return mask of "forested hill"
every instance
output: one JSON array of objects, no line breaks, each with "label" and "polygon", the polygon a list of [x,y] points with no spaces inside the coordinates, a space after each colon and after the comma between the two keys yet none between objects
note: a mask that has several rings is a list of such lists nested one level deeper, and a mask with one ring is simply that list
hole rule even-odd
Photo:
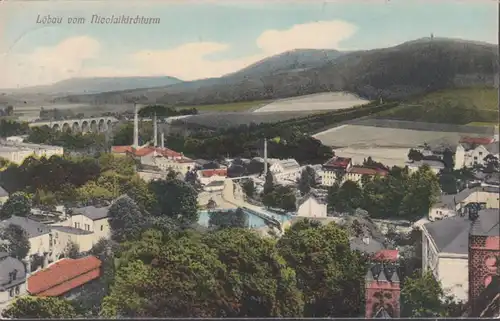
[{"label": "forested hill", "polygon": [[388,48],[346,53],[325,61],[322,65],[311,68],[293,69],[272,74],[252,72],[245,76],[245,70],[222,78],[196,81],[197,86],[186,86],[185,83],[152,90],[133,90],[92,95],[82,95],[59,98],[60,101],[95,103],[117,103],[134,99],[143,102],[152,102],[177,105],[208,104],[279,98],[329,91],[348,91],[370,99],[381,97],[388,99],[399,99],[440,89],[481,85],[492,86],[496,84],[495,75],[498,70],[498,57],[497,46],[489,44],[462,40],[442,39],[421,39]]}]

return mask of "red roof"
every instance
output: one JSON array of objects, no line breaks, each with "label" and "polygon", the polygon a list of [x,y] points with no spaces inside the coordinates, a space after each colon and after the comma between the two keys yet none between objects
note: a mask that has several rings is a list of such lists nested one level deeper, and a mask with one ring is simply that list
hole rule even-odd
[{"label": "red roof", "polygon": [[385,176],[388,174],[388,171],[381,169],[377,169],[364,167],[358,166],[353,166],[349,171],[349,173],[364,175],[372,175],[374,176],[378,174],[378,175]]},{"label": "red roof", "polygon": [[200,172],[202,177],[211,177],[216,175],[219,176],[227,176],[227,169],[208,169],[206,170],[201,170]]},{"label": "red roof", "polygon": [[346,169],[348,166],[352,161],[352,159],[351,158],[337,157],[333,157],[324,164],[323,166],[337,168]]},{"label": "red roof", "polygon": [[140,157],[148,155],[156,151],[157,154],[165,157],[169,157],[173,158],[178,157],[183,157],[182,154],[167,148],[163,148],[147,147],[136,149],[131,146],[112,146],[112,153],[130,153],[135,156]]},{"label": "red roof", "polygon": [[388,261],[393,262],[397,261],[397,260],[399,256],[398,250],[390,250],[384,249],[386,250],[382,250],[374,254],[372,258],[375,260],[380,261]]},{"label": "red roof", "polygon": [[78,259],[63,259],[29,277],[27,286],[29,294],[40,296],[59,296],[82,285],[100,277],[100,267],[102,263],[99,259],[93,256],[89,256]]},{"label": "red roof", "polygon": [[494,142],[494,138],[490,137],[462,137],[460,141],[460,143],[464,143],[482,145],[487,145]]}]

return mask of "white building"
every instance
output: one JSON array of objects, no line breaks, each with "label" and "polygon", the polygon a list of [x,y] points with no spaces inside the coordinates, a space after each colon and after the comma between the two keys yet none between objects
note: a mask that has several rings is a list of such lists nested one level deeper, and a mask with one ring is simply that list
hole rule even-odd
[{"label": "white building", "polygon": [[449,195],[442,195],[439,202],[432,207],[429,211],[428,216],[429,221],[441,220],[441,219],[455,216],[463,211],[466,205],[470,203],[482,203],[484,208],[490,209],[491,208],[500,208],[499,187],[483,186],[470,189],[465,189],[457,194]]},{"label": "white building", "polygon": [[8,199],[9,197],[9,193],[3,189],[0,185],[0,206],[4,204]]},{"label": "white building", "polygon": [[459,144],[456,149],[455,156],[455,169],[460,169],[464,167],[470,168],[479,165],[485,165],[484,159],[487,155],[491,155],[499,158],[499,146],[497,141],[493,138],[480,138],[466,137],[462,138]]},{"label": "white building", "polygon": [[389,171],[378,168],[371,168],[364,166],[353,165],[351,158],[338,157],[334,157],[322,165],[321,178],[321,184],[324,186],[332,186],[336,183],[342,184],[348,180],[361,183],[362,176],[376,177],[374,176],[386,176]]},{"label": "white building", "polygon": [[65,153],[63,147],[57,146],[43,145],[39,144],[21,143],[14,141],[2,141],[0,144],[0,158],[3,158],[13,163],[18,164],[22,164],[25,159],[31,156],[39,158],[43,157],[48,158],[55,155],[61,156]]},{"label": "white building", "polygon": [[[422,270],[431,270],[433,274],[442,284],[443,288],[447,294],[452,295],[458,300],[465,301],[468,299],[468,287],[469,283],[468,276],[468,247],[469,233],[472,221],[467,217],[456,216],[438,221],[425,224],[421,226],[422,234]],[[479,217],[496,217],[498,223],[498,211],[493,209],[479,211]]]},{"label": "white building", "polygon": [[303,217],[314,218],[322,218],[327,217],[327,205],[324,201],[313,195],[309,195],[301,200],[298,204],[297,216]]},{"label": "white building", "polygon": [[411,173],[418,171],[418,169],[424,165],[427,165],[434,174],[439,174],[445,167],[444,163],[440,161],[432,160],[421,160],[423,161],[419,161],[407,162],[406,165]]},{"label": "white building", "polygon": [[208,185],[214,182],[223,182],[226,180],[227,176],[227,168],[221,168],[219,169],[212,169],[198,170],[197,172],[198,178],[201,184],[204,185]]},{"label": "white building", "polygon": [[274,176],[278,180],[289,180],[296,181],[300,176],[301,172],[301,168],[298,162],[294,159],[287,159],[283,160],[275,159],[269,159],[268,162],[270,165],[269,170]]},{"label": "white building", "polygon": [[9,256],[8,253],[0,252],[0,314],[14,299],[27,293],[26,286],[26,280],[27,272],[24,263],[17,259]]}]

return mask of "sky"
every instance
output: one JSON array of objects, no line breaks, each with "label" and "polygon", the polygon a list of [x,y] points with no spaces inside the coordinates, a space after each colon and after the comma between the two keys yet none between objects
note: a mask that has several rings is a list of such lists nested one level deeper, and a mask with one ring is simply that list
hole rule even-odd
[{"label": "sky", "polygon": [[[188,1],[179,2],[136,0],[76,0],[68,1],[2,0],[0,4],[0,88],[13,88],[49,84],[69,78],[80,77],[167,76],[190,80],[221,76],[238,70],[269,56],[295,49],[320,49],[361,50],[393,46],[407,41],[429,36],[459,38],[498,44],[498,10],[495,1],[479,0],[457,1],[446,0],[432,1],[396,0],[281,1],[277,0],[269,1]],[[102,17],[121,16],[159,18],[159,24],[91,24],[92,14]],[[37,22],[47,16],[63,18],[61,23],[46,25]],[[85,18],[85,23],[69,24],[67,18]]]}]

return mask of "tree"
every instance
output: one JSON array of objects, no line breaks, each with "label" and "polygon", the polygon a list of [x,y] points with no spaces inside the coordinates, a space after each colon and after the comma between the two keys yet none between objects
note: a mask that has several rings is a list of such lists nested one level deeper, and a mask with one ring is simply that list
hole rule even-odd
[{"label": "tree", "polygon": [[345,212],[352,212],[356,209],[361,206],[362,200],[362,191],[358,183],[348,180],[343,183],[338,192],[336,200],[335,209],[338,212],[344,213]]},{"label": "tree", "polygon": [[76,243],[72,241],[69,241],[64,251],[64,253],[65,257],[69,258],[74,259],[78,258],[80,251],[79,245]]},{"label": "tree", "polygon": [[210,198],[207,203],[207,208],[210,209],[215,209],[217,207],[217,203],[211,198]]},{"label": "tree", "polygon": [[269,171],[268,171],[265,178],[265,182],[263,188],[263,193],[264,195],[269,194],[274,190],[274,179],[273,174]]},{"label": "tree", "polygon": [[401,303],[402,308],[401,315],[403,317],[416,318],[437,317],[442,316],[445,312],[445,308],[442,303],[445,298],[444,292],[439,281],[436,280],[430,271],[425,271],[422,275],[418,272],[411,277],[406,278],[402,286],[401,295]]},{"label": "tree", "polygon": [[137,205],[129,196],[123,196],[114,202],[109,209],[109,221],[112,233],[112,240],[120,242],[138,237],[142,227],[143,227],[146,222],[146,218]]},{"label": "tree", "polygon": [[447,171],[452,171],[454,168],[454,155],[450,148],[446,148],[443,152],[443,162],[445,166],[445,169],[449,170]]},{"label": "tree", "polygon": [[256,190],[254,181],[251,179],[249,179],[244,182],[242,186],[244,192],[247,197],[252,198],[254,195]]},{"label": "tree", "polygon": [[499,162],[498,158],[490,154],[484,158],[485,165],[483,170],[486,174],[487,173],[499,172]]},{"label": "tree", "polygon": [[[215,250],[202,243],[196,238],[184,235],[177,238],[168,238],[164,241],[156,242],[158,248],[146,250],[151,254],[143,259],[130,260],[128,264],[119,267],[115,278],[115,282],[110,295],[105,298],[102,305],[101,315],[108,318],[113,317],[215,317],[222,316],[227,306],[226,300],[233,300],[225,294],[224,285],[228,277],[225,267],[219,260]],[[134,249],[133,257],[143,256],[144,250]]]},{"label": "tree", "polygon": [[408,155],[408,159],[411,161],[418,161],[416,162],[423,160],[423,154],[419,151],[414,149],[410,149]]},{"label": "tree", "polygon": [[456,194],[458,191],[458,182],[454,174],[452,173],[442,173],[439,178],[439,182],[441,190],[445,193],[448,194]]},{"label": "tree", "polygon": [[52,297],[40,297],[24,296],[17,299],[2,312],[2,316],[5,318],[14,319],[53,319],[76,318],[77,316],[76,311],[69,301],[60,298]]},{"label": "tree", "polygon": [[31,198],[25,193],[21,192],[17,192],[12,194],[2,207],[0,211],[0,218],[3,220],[7,219],[13,216],[27,217],[31,213],[31,209],[32,205]]},{"label": "tree", "polygon": [[241,208],[237,208],[236,210],[232,211],[214,211],[209,213],[209,227],[218,229],[229,228],[244,228],[248,227],[248,214],[244,212]]},{"label": "tree", "polygon": [[13,224],[9,224],[8,226],[0,230],[0,250],[6,252],[11,256],[22,260],[27,256],[29,252],[31,247],[28,234],[21,226]]},{"label": "tree", "polygon": [[279,240],[277,245],[279,253],[283,256],[286,262],[296,271],[299,288],[303,293],[305,305],[304,310],[304,317],[356,317],[361,313],[364,294],[364,277],[366,273],[367,263],[359,253],[350,250],[349,239],[346,231],[333,223],[326,225],[305,219],[291,226]]},{"label": "tree", "polygon": [[156,216],[167,216],[183,224],[189,225],[198,221],[198,206],[197,193],[192,186],[183,181],[175,179],[169,179],[165,180],[159,180],[150,182],[149,187],[150,191],[155,195],[156,201],[151,213]]},{"label": "tree", "polygon": [[309,165],[302,170],[301,175],[298,182],[298,188],[301,193],[302,196],[310,192],[311,188],[315,186],[316,184],[316,174],[313,169]]},{"label": "tree", "polygon": [[211,249],[215,250],[220,261],[225,267],[228,278],[224,282],[227,293],[227,303],[224,309],[224,315],[228,317],[256,318],[261,317],[302,317],[303,305],[302,295],[297,286],[296,276],[292,267],[286,264],[276,249],[274,240],[263,238],[248,229],[224,229],[205,235],[202,241]]},{"label": "tree", "polygon": [[406,219],[413,221],[417,220],[427,215],[429,210],[437,201],[440,194],[440,188],[438,178],[427,165],[423,165],[416,172],[411,175],[406,193],[401,203],[400,213]]}]

